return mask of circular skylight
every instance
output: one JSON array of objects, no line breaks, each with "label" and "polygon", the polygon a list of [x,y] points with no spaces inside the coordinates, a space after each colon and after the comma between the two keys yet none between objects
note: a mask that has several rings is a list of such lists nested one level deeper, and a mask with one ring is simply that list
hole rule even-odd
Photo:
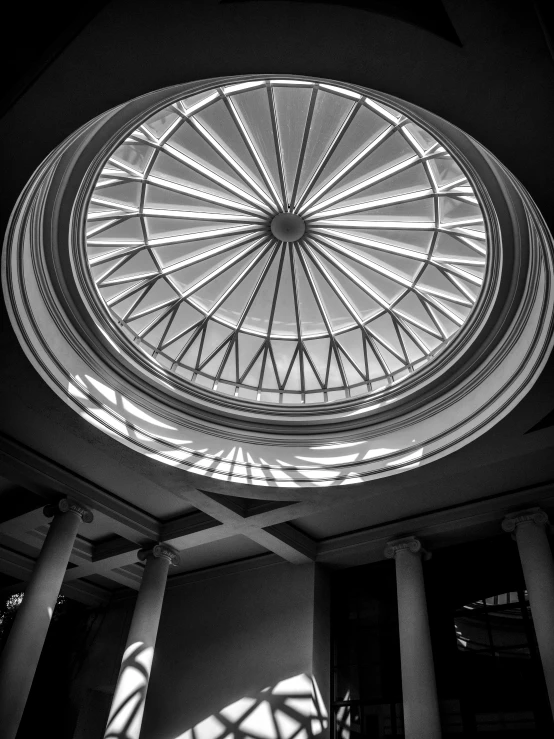
[{"label": "circular skylight", "polygon": [[254,401],[291,404],[331,402],[373,393],[410,376],[449,344],[466,322],[480,294],[487,263],[487,238],[482,211],[470,181],[446,149],[427,131],[390,106],[346,88],[304,80],[265,79],[218,87],[181,99],[148,118],[114,150],[95,181],[88,208],[86,249],[90,272],[106,310],[132,340],[166,370],[216,392]]}]

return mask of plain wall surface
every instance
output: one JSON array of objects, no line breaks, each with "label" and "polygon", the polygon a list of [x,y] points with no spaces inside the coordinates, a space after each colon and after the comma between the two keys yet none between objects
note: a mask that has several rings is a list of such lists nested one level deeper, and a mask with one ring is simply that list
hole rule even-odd
[{"label": "plain wall surface", "polygon": [[[316,565],[294,565],[283,563],[176,587],[169,586],[165,596],[140,739],[176,739],[189,729],[242,698],[257,695],[263,690],[289,678],[317,673],[317,682],[329,711],[329,605],[326,573]],[[80,716],[75,739],[99,739],[96,726],[86,729],[87,717],[101,710],[96,691],[106,690],[105,680],[110,675],[114,681],[124,645],[115,643],[116,624],[123,618],[122,606],[117,606],[93,644],[85,671],[87,684],[81,686]]]}]

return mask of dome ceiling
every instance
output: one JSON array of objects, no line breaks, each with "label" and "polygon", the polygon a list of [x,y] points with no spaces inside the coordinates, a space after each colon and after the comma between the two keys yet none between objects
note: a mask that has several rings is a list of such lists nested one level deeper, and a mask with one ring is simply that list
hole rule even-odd
[{"label": "dome ceiling", "polygon": [[209,390],[244,400],[276,404],[326,403],[374,394],[405,379],[432,360],[460,333],[479,297],[487,268],[487,236],[483,213],[475,191],[455,159],[433,135],[392,106],[338,85],[290,79],[263,79],[214,87],[175,101],[139,124],[112,153],[96,178],[87,209],[86,258],[96,289],[113,322],[166,371]]}]

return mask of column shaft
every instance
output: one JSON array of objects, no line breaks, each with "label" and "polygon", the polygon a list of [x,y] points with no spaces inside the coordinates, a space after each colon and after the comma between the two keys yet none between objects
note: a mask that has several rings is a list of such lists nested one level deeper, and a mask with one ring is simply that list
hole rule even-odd
[{"label": "column shaft", "polygon": [[134,611],[107,725],[104,739],[139,739],[145,703],[168,572],[171,556],[158,555],[146,557],[146,563],[141,584]]},{"label": "column shaft", "polygon": [[395,553],[402,683],[404,716],[405,739],[441,739],[440,718],[425,592],[421,552],[399,547]]},{"label": "column shaft", "polygon": [[81,519],[80,513],[71,510],[55,515],[27,587],[0,660],[0,723],[3,739],[14,739],[16,735],[59,593]]},{"label": "column shaft", "polygon": [[544,525],[538,525],[531,520],[517,524],[515,534],[527,589],[535,631],[546,682],[551,707],[554,715],[554,562]]}]

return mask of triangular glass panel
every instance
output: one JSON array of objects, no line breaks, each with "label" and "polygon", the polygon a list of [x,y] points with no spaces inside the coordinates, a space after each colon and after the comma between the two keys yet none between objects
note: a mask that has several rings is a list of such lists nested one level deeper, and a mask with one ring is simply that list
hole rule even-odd
[{"label": "triangular glass panel", "polygon": [[306,275],[303,264],[295,253],[295,270],[298,289],[298,296],[301,327],[301,335],[305,337],[327,331],[326,325],[315,298],[309,281]]},{"label": "triangular glass panel", "polygon": [[408,357],[411,363],[415,362],[426,356],[421,349],[407,332],[400,328],[400,332],[405,346]]},{"label": "triangular glass panel", "polygon": [[257,388],[260,386],[261,374],[264,353],[262,351],[256,360],[254,364],[245,377],[242,381],[243,384],[253,386]]},{"label": "triangular glass panel", "polygon": [[230,329],[217,322],[212,320],[209,321],[205,330],[205,336],[202,348],[201,362],[204,362],[221,343],[229,337],[233,333]]},{"label": "triangular glass panel", "polygon": [[380,362],[372,345],[369,341],[366,341],[366,351],[369,374],[369,378],[372,380],[382,377],[388,373],[383,367],[381,362]]},{"label": "triangular glass panel", "polygon": [[320,339],[311,339],[305,342],[305,346],[321,379],[325,383],[329,358],[329,354],[330,338],[322,338]]},{"label": "triangular glass panel", "polygon": [[393,310],[403,317],[407,317],[407,320],[412,319],[416,322],[423,325],[423,327],[428,329],[432,332],[437,332],[437,328],[432,321],[422,302],[416,294],[410,291],[395,306]]},{"label": "triangular glass panel", "polygon": [[215,270],[229,262],[232,258],[240,253],[244,247],[240,246],[232,249],[189,265],[168,274],[168,278],[176,285],[180,291],[184,292],[196,284],[203,278],[212,274]]},{"label": "triangular glass panel", "polygon": [[269,322],[276,290],[280,259],[280,255],[278,252],[265,276],[255,299],[249,309],[244,321],[243,327],[266,333],[269,327]]},{"label": "triangular glass panel", "polygon": [[222,379],[231,381],[233,383],[237,383],[236,348],[236,340],[228,356],[223,369],[220,376]]},{"label": "triangular glass panel", "polygon": [[166,344],[172,341],[178,335],[187,330],[204,318],[204,316],[185,301],[182,301],[178,306],[176,310],[173,314],[173,319],[165,339]]},{"label": "triangular glass panel", "polygon": [[216,376],[225,357],[228,347],[227,343],[217,354],[204,365],[202,367],[202,371],[206,374],[214,377]]},{"label": "triangular glass panel", "polygon": [[114,242],[117,246],[117,242],[132,243],[140,244],[144,242],[144,237],[139,216],[132,216],[115,223],[87,238],[87,243],[90,245],[100,242]]},{"label": "triangular glass panel", "polygon": [[331,353],[331,357],[329,365],[329,370],[327,380],[327,388],[331,388],[342,387],[344,383],[337,359],[334,349]]},{"label": "triangular glass panel", "polygon": [[278,292],[274,316],[271,328],[271,335],[298,337],[298,328],[297,323],[295,294],[292,279],[292,275],[290,261],[290,251],[286,249],[280,276]]},{"label": "triangular glass panel", "polygon": [[336,188],[332,188],[325,195],[325,199],[334,195],[377,175],[382,174],[393,167],[414,157],[414,151],[402,135],[396,131],[367,156],[362,159],[344,178],[340,180]]},{"label": "triangular glass panel", "polygon": [[355,329],[355,330],[344,333],[337,336],[337,341],[365,376],[365,359],[362,333],[360,329]]},{"label": "triangular glass panel", "polygon": [[267,264],[270,254],[260,259],[257,264],[253,267],[239,284],[230,294],[217,310],[215,315],[223,320],[231,323],[236,326],[256,287],[261,275]]},{"label": "triangular glass panel", "polygon": [[[262,249],[257,249],[234,264],[206,284],[197,291],[193,293],[193,302],[206,311],[210,311],[214,305],[226,292],[231,286],[245,274],[247,274],[250,266],[259,254]],[[241,289],[241,282],[236,289]]]},{"label": "triangular glass panel", "polygon": [[216,102],[199,112],[195,117],[214,137],[250,176],[266,191],[266,186],[259,174],[256,164],[242,137],[241,133],[231,114],[222,100]]},{"label": "triangular glass panel", "polygon": [[275,372],[273,364],[269,353],[268,351],[266,359],[264,374],[262,386],[267,389],[279,389],[279,384]]},{"label": "triangular glass panel", "polygon": [[285,389],[290,392],[293,391],[301,391],[301,382],[300,359],[298,352],[293,363],[288,376]]},{"label": "triangular glass panel", "polygon": [[240,117],[260,157],[278,192],[280,192],[276,149],[269,103],[267,87],[246,91],[232,98],[232,102]]},{"label": "triangular glass panel", "polygon": [[169,315],[165,317],[154,326],[152,326],[151,330],[147,330],[141,337],[148,343],[157,348],[158,347],[170,320],[170,316]]},{"label": "triangular glass panel", "polygon": [[[333,176],[339,172],[367,146],[369,142],[378,137],[390,124],[367,108],[361,107],[351,120],[338,145],[317,179],[314,188],[314,192],[318,192]],[[328,190],[326,196],[330,195]]]},{"label": "triangular glass panel", "polygon": [[257,355],[264,343],[264,338],[241,332],[238,336],[239,368],[239,378],[245,372],[256,355]]},{"label": "triangular glass panel", "polygon": [[447,337],[449,338],[458,331],[460,327],[441,312],[433,307],[432,305],[429,305],[429,310],[440,327]]},{"label": "triangular glass panel", "polygon": [[299,164],[299,160],[312,93],[312,88],[308,87],[301,88],[285,86],[273,88],[278,129],[288,202],[291,202],[294,184]]},{"label": "triangular glass panel", "polygon": [[183,356],[180,360],[180,364],[195,369],[197,364],[198,358],[198,354],[203,333],[202,330],[192,343]]},{"label": "triangular glass panel", "polygon": [[271,342],[275,364],[276,364],[281,384],[283,383],[289,370],[290,365],[298,345],[295,341],[281,341],[273,339]]},{"label": "triangular glass panel", "polygon": [[298,194],[301,194],[325,153],[329,148],[339,131],[348,114],[352,110],[354,103],[338,95],[320,89],[318,91],[311,122],[309,135],[304,157],[302,170],[299,182]]},{"label": "triangular glass panel", "polygon": [[223,178],[228,183],[252,195],[254,194],[249,184],[245,182],[225,160],[204,138],[193,126],[191,122],[180,127],[167,141],[167,146],[172,146],[215,174]]},{"label": "triangular glass panel", "polygon": [[[313,279],[317,286],[318,292],[333,330],[338,330],[343,329],[355,323],[355,321],[345,304],[338,296],[334,287],[330,285],[321,272],[319,268],[314,266],[312,273]],[[314,264],[312,260],[311,264]]]},{"label": "triangular glass panel", "polygon": [[320,390],[322,386],[318,380],[313,370],[306,354],[304,354],[303,361],[304,386],[306,391],[315,390]]}]

